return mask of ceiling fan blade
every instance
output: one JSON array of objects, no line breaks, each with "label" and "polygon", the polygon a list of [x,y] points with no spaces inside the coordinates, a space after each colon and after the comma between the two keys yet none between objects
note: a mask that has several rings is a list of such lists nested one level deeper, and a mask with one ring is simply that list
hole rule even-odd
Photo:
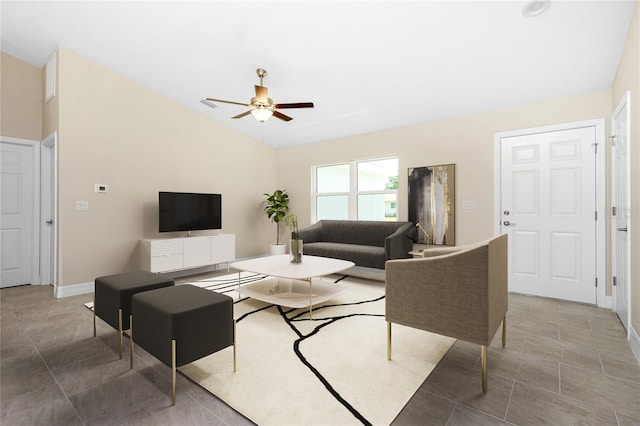
[{"label": "ceiling fan blade", "polygon": [[314,106],[313,102],[303,102],[299,103],[292,103],[276,104],[275,107],[277,109],[283,109],[304,108],[314,108]]},{"label": "ceiling fan blade", "polygon": [[246,106],[250,106],[250,104],[238,102],[223,100],[219,99],[207,98],[205,99],[212,102],[219,102],[231,104]]},{"label": "ceiling fan blade", "polygon": [[277,118],[286,122],[292,120],[293,118],[281,113],[277,111],[273,111],[273,116]]},{"label": "ceiling fan blade", "polygon": [[231,117],[232,119],[236,119],[241,118],[250,114],[251,114],[251,110],[249,110],[235,116]]},{"label": "ceiling fan blade", "polygon": [[263,103],[268,103],[268,88],[264,86],[257,86],[256,84],[255,89],[256,97],[256,101]]}]

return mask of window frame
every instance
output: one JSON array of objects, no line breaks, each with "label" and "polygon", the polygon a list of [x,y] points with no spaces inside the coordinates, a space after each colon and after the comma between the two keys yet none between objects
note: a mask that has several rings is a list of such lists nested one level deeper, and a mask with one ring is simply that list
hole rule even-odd
[{"label": "window frame", "polygon": [[[358,220],[358,197],[361,195],[382,195],[391,194],[395,195],[396,211],[395,222],[400,215],[398,197],[399,188],[388,190],[376,190],[358,191],[358,165],[361,163],[366,163],[387,160],[395,160],[399,162],[399,156],[387,156],[380,157],[348,161],[314,165],[312,167],[312,194],[311,223],[316,223],[318,220],[317,215],[318,197],[325,196],[347,196],[348,220]],[[349,165],[349,192],[326,192],[320,193],[317,191],[318,185],[318,168],[340,166],[343,165]],[[399,165],[397,175],[399,178]]]}]

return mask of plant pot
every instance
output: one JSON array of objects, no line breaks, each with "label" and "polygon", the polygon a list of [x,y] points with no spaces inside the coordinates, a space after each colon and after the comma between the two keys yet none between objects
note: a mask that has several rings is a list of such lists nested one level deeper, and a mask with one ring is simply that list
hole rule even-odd
[{"label": "plant pot", "polygon": [[278,244],[272,243],[270,246],[270,255],[279,255],[286,254],[286,245],[284,244]]},{"label": "plant pot", "polygon": [[296,239],[290,239],[290,259],[291,263],[302,263],[303,245],[303,240],[298,238]]}]

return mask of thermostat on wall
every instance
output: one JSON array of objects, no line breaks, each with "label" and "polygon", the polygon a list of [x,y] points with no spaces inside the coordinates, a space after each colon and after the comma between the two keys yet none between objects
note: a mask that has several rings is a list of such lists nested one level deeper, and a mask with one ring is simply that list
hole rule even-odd
[{"label": "thermostat on wall", "polygon": [[95,192],[98,193],[107,193],[108,191],[108,185],[102,184],[95,184]]}]

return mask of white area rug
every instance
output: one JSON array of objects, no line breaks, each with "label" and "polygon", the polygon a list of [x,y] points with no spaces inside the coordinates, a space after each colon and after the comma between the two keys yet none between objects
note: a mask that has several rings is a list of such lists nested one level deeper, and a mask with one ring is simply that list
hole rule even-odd
[{"label": "white area rug", "polygon": [[[386,355],[386,322],[384,318],[384,283],[348,277],[340,282],[349,288],[334,300],[314,307],[312,322],[308,318],[308,310],[283,308],[247,298],[238,300],[237,286],[238,274],[231,274],[192,284],[228,294],[235,299],[234,314],[237,321],[237,372],[233,373],[232,348],[225,349],[181,368],[180,371],[259,425],[339,425],[362,424],[386,425],[392,422],[453,343],[453,339],[397,325],[393,326],[393,361],[388,361]],[[261,278],[255,275],[242,274],[243,282]],[[339,280],[341,276],[331,276],[324,280]]]}]

